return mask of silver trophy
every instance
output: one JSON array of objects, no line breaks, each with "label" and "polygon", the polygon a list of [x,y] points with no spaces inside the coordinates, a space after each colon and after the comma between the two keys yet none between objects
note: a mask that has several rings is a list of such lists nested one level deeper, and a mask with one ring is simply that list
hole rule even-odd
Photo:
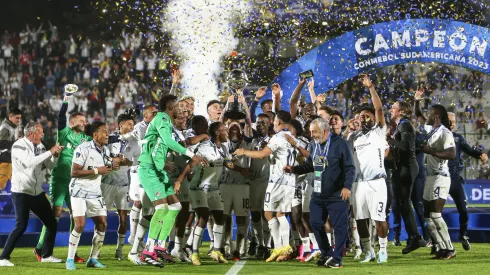
[{"label": "silver trophy", "polygon": [[243,96],[243,89],[247,86],[248,82],[248,78],[246,74],[243,70],[238,69],[234,69],[230,71],[227,77],[227,82],[230,88],[232,88],[236,91],[232,91],[232,93],[235,97],[235,100],[229,104],[227,111],[225,113],[225,117],[231,119],[239,120],[245,118],[246,116],[245,106],[238,102],[238,96]]}]

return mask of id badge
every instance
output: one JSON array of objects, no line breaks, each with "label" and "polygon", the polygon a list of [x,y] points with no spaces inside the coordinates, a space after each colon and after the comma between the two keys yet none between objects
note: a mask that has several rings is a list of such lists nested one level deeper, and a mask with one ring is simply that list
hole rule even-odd
[{"label": "id badge", "polygon": [[313,192],[317,193],[321,193],[321,176],[322,172],[319,171],[315,171],[315,176],[313,184]]}]

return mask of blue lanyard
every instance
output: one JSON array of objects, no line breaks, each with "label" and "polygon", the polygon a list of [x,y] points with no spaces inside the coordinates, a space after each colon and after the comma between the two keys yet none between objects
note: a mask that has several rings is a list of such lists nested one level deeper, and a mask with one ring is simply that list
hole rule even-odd
[{"label": "blue lanyard", "polygon": [[109,159],[106,155],[105,150],[103,147],[102,149],[98,147],[94,140],[92,140],[92,142],[95,147],[97,151],[97,152],[101,154],[104,160],[107,158],[108,159]]},{"label": "blue lanyard", "polygon": [[222,142],[221,146],[222,144],[221,148],[223,149],[223,154],[220,150],[220,148],[218,148],[216,143],[215,143],[213,138],[211,138],[211,142],[213,145],[216,153],[217,151],[221,156],[222,157],[225,159],[226,159],[226,157],[223,146],[224,146]]},{"label": "blue lanyard", "polygon": [[120,144],[121,142],[120,147],[120,154],[123,153],[126,148],[128,144],[128,142],[126,141],[121,141]]},{"label": "blue lanyard", "polygon": [[442,125],[442,124],[440,125],[436,128],[432,130],[428,135],[427,133],[425,140],[428,141],[435,133]]}]

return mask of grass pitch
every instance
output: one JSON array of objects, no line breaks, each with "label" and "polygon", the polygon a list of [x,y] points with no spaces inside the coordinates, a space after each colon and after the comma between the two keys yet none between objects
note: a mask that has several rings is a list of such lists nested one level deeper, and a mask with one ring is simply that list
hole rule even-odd
[{"label": "grass pitch", "polygon": [[[243,267],[238,274],[299,274],[303,275],[325,273],[352,274],[411,274],[441,274],[445,275],[454,274],[460,275],[481,274],[490,274],[490,244],[472,244],[472,251],[464,251],[459,243],[454,243],[458,253],[456,258],[449,260],[430,260],[430,248],[422,248],[407,255],[401,255],[401,247],[395,247],[390,244],[389,249],[389,263],[381,265],[374,262],[362,264],[352,258],[352,253],[343,259],[343,269],[333,270],[322,267],[316,267],[314,263],[300,263],[296,261],[265,263],[265,261],[252,258],[246,259]],[[204,254],[201,255],[202,265],[197,267],[187,263],[166,264],[162,270],[151,266],[135,266],[128,260],[119,261],[114,258],[115,245],[107,245],[102,248],[100,261],[105,264],[108,268],[96,270],[87,268],[82,264],[77,264],[78,269],[73,274],[152,274],[156,273],[179,274],[226,274],[232,267],[235,262],[231,261],[227,264],[217,264]],[[19,248],[14,250],[11,260],[16,266],[8,268],[0,266],[0,274],[47,274],[52,275],[67,274],[64,264],[38,263],[30,248]],[[67,247],[56,247],[54,255],[65,260],[67,252]],[[81,246],[78,251],[81,256],[86,258],[90,251],[90,246]],[[130,247],[125,244],[124,253],[128,253]],[[208,245],[204,244],[202,251],[206,253]]]}]

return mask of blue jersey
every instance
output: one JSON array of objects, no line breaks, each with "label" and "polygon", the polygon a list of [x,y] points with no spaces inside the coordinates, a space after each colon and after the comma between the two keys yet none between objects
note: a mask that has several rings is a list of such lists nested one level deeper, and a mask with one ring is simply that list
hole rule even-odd
[{"label": "blue jersey", "polygon": [[462,135],[452,132],[455,142],[456,158],[453,160],[449,160],[448,165],[451,178],[455,179],[459,178],[461,172],[464,167],[462,161],[462,156],[463,152],[474,158],[480,158],[482,153],[480,151],[476,150],[471,146],[467,142]]}]

